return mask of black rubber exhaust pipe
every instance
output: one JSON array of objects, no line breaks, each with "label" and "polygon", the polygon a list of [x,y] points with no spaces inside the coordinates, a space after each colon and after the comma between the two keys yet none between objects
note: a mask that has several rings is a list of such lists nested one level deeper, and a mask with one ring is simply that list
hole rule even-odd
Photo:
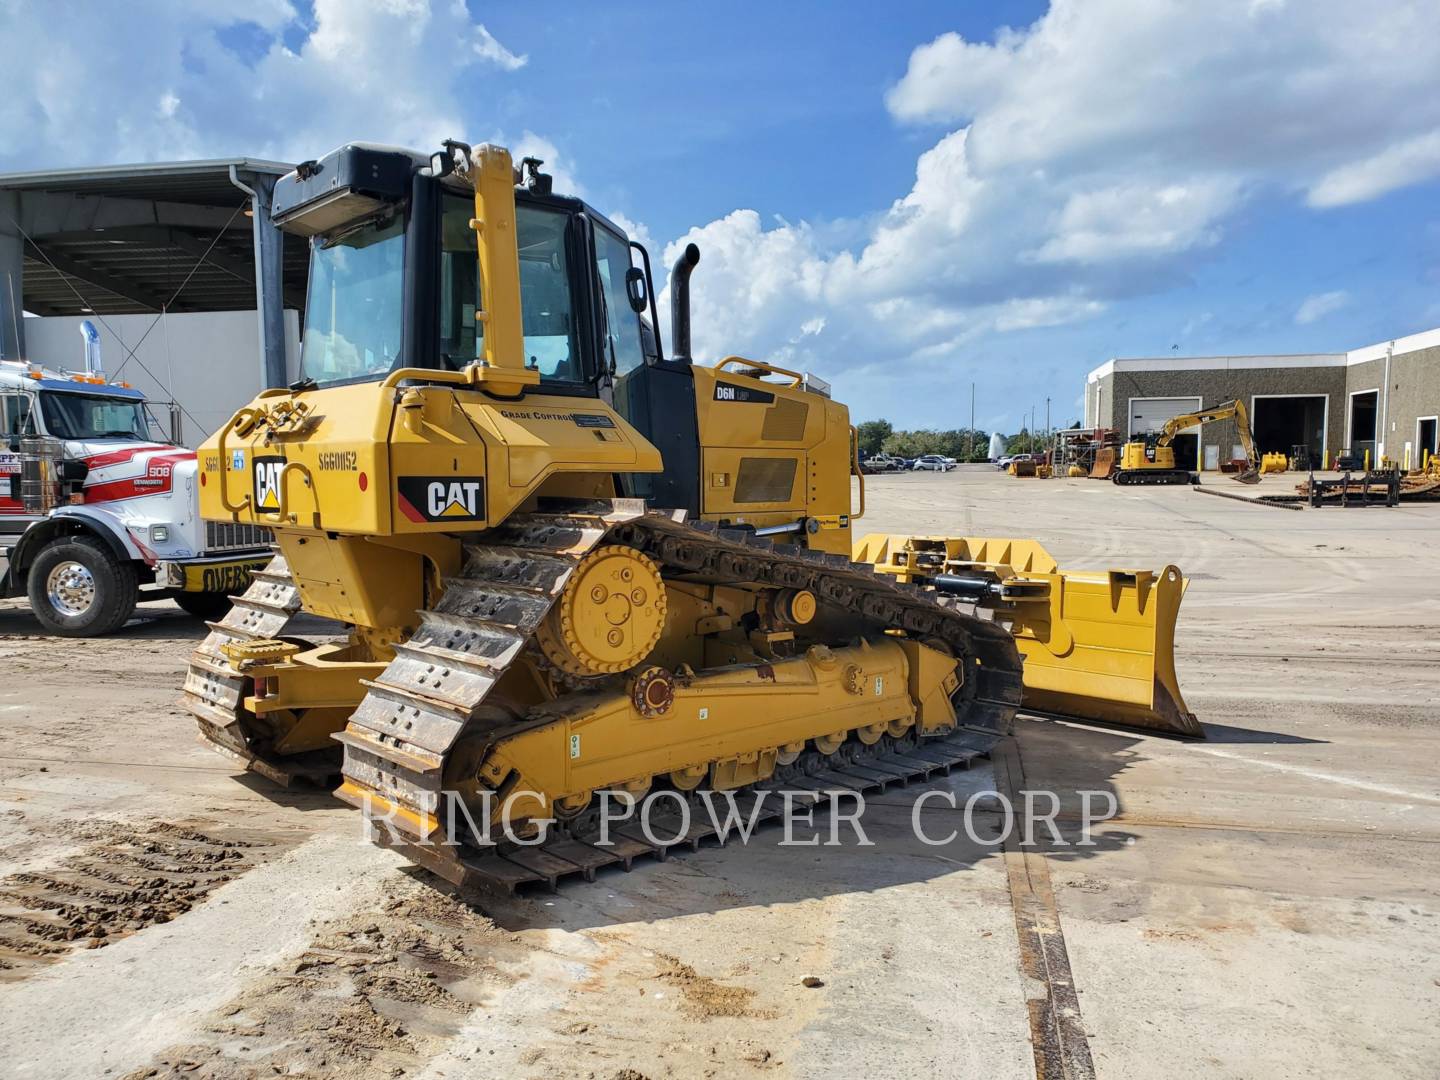
[{"label": "black rubber exhaust pipe", "polygon": [[691,322],[689,285],[691,273],[700,260],[700,251],[695,244],[689,243],[674,264],[671,274],[671,314],[672,360],[691,363]]}]

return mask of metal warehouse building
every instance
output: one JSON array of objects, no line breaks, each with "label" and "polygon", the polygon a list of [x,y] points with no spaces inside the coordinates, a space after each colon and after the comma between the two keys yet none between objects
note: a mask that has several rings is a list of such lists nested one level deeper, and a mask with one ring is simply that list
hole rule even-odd
[{"label": "metal warehouse building", "polygon": [[[1239,398],[1248,406],[1259,450],[1289,453],[1295,445],[1304,445],[1327,466],[1341,449],[1348,447],[1377,461],[1385,455],[1402,464],[1419,465],[1424,450],[1436,454],[1440,411],[1440,328],[1340,353],[1264,356],[1116,358],[1089,372],[1085,390],[1085,424],[1137,435],[1155,431],[1171,416]],[[1232,421],[1189,430],[1175,439],[1177,462],[1183,467],[1214,470],[1224,461],[1241,455]]]},{"label": "metal warehouse building", "polygon": [[180,434],[185,442],[197,443],[264,387],[283,385],[295,379],[309,249],[303,238],[283,235],[269,220],[270,192],[290,164],[244,158],[94,167],[0,175],[0,360],[22,360],[63,370],[83,367],[82,322],[91,321],[100,335],[106,375],[135,384],[153,402],[174,402],[184,419]]}]

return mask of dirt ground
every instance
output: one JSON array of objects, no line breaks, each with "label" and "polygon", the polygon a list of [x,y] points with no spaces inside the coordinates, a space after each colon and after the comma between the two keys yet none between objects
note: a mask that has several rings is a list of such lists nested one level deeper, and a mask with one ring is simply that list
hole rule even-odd
[{"label": "dirt ground", "polygon": [[[0,607],[0,1038],[7,1076],[22,1077],[639,1077],[1036,1076],[1037,1019],[1051,1002],[1072,1076],[1433,1076],[1440,1045],[1440,769],[1440,560],[1434,541],[1440,505],[1293,512],[1169,489],[1122,490],[1100,482],[1019,480],[977,466],[952,473],[868,478],[870,511],[859,530],[1039,537],[1066,568],[1179,566],[1192,582],[1180,618],[1180,684],[1209,738],[1187,743],[1022,717],[1013,743],[990,762],[933,784],[965,796],[1001,784],[1073,794],[1086,788],[1116,794],[1121,813],[1096,832],[1096,845],[1022,853],[968,840],[927,848],[910,830],[916,786],[872,797],[863,822],[872,846],[784,847],[771,827],[745,847],[714,848],[505,902],[460,897],[362,838],[356,814],[320,792],[279,791],[199,746],[177,701],[184,662],[203,629],[164,602],[108,640],[47,639],[19,601]],[[920,817],[932,835],[948,832],[956,812],[933,804]]]}]

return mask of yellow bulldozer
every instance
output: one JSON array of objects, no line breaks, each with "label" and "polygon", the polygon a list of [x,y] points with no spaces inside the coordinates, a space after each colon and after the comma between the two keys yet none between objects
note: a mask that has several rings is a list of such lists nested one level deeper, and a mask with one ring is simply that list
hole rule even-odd
[{"label": "yellow bulldozer", "polygon": [[[272,528],[279,553],[192,655],[183,698],[208,743],[276,782],[340,780],[337,795],[370,814],[377,838],[450,880],[509,889],[593,871],[655,849],[634,833],[595,843],[598,796],[668,790],[679,800],[779,786],[817,792],[898,783],[970,760],[1008,733],[1017,708],[1198,735],[1173,674],[1173,627],[1184,584],[1176,568],[1067,576],[1033,540],[851,536],[865,503],[849,412],[816,377],[733,356],[703,367],[690,358],[689,278],[700,252],[687,246],[671,275],[671,356],[662,352],[649,253],[586,203],[558,194],[533,158],[516,167],[505,149],[449,142],[433,156],[355,143],[299,167],[276,184],[272,218],[313,245],[299,383],[261,392],[200,449],[203,515]],[[343,623],[344,640],[307,641],[292,632],[301,611]],[[514,842],[488,843],[502,815]]]}]

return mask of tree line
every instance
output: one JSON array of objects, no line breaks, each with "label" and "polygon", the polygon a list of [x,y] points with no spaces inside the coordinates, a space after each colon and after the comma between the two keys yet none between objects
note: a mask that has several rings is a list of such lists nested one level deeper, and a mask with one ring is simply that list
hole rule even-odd
[{"label": "tree line", "polygon": [[[930,454],[937,454],[965,462],[983,462],[988,460],[990,433],[982,430],[958,429],[939,431],[926,429],[897,431],[889,421],[881,419],[863,422],[857,426],[859,447],[867,455],[883,452],[896,456],[910,458]],[[1007,453],[1035,452],[1043,449],[1043,439],[1023,429],[1019,434],[1005,436]]]}]

